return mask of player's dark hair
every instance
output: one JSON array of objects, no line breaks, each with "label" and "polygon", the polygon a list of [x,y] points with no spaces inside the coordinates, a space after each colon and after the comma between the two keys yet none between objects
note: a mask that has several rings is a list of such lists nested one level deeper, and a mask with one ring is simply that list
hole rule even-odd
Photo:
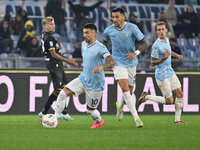
[{"label": "player's dark hair", "polygon": [[165,25],[166,29],[167,27],[167,26],[166,22],[162,21],[158,21],[155,26],[155,30],[157,31],[157,26]]},{"label": "player's dark hair", "polygon": [[95,24],[91,23],[86,23],[88,24],[85,24],[83,28],[86,29],[90,29],[95,31],[96,32],[97,32],[97,28]]},{"label": "player's dark hair", "polygon": [[121,8],[117,7],[117,8],[112,9],[112,12],[121,12],[119,13],[125,15],[125,12],[123,8]]}]

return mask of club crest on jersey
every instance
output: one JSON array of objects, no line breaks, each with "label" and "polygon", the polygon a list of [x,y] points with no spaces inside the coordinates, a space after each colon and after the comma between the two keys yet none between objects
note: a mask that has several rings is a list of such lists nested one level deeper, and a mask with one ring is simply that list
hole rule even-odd
[{"label": "club crest on jersey", "polygon": [[53,45],[53,41],[50,41],[49,43],[52,48]]},{"label": "club crest on jersey", "polygon": [[128,38],[129,33],[130,32],[124,32],[124,33]]}]

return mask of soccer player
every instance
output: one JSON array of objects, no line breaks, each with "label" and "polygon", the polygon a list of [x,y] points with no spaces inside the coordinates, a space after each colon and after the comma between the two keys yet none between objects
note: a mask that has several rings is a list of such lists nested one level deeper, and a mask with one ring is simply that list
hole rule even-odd
[{"label": "soccer player", "polygon": [[[44,54],[46,64],[47,68],[49,71],[53,82],[54,90],[49,97],[44,107],[40,113],[38,115],[41,119],[47,113],[51,106],[54,101],[56,100],[59,93],[63,87],[67,84],[67,80],[64,72],[63,67],[62,61],[66,62],[74,66],[78,66],[78,65],[74,60],[70,60],[63,57],[61,55],[60,51],[61,51],[59,42],[54,38],[52,34],[55,32],[55,25],[54,18],[52,17],[47,17],[43,19],[44,31],[41,36],[42,47]],[[62,115],[62,119],[69,120],[73,120],[66,111],[67,110],[64,110]]]},{"label": "soccer player", "polygon": [[81,49],[83,60],[83,71],[78,78],[75,79],[66,85],[60,93],[57,99],[56,104],[55,114],[57,118],[60,118],[61,112],[63,111],[65,104],[67,96],[77,95],[75,96],[77,96],[83,93],[85,93],[85,98],[87,106],[87,112],[95,122],[94,123],[91,127],[92,128],[99,128],[103,126],[104,122],[99,112],[96,108],[97,108],[100,102],[102,96],[103,88],[104,90],[105,78],[104,69],[113,67],[115,63],[113,58],[110,54],[106,47],[103,44],[96,40],[96,35],[97,29],[96,25],[92,24],[93,23],[89,23],[83,26],[83,34],[84,40],[82,43]]},{"label": "soccer player", "polygon": [[[138,63],[138,60],[137,55],[139,55],[141,51],[145,50],[148,46],[143,34],[142,33],[135,24],[129,23],[130,22],[125,22],[125,13],[123,9],[121,8],[116,8],[112,10],[112,18],[113,24],[105,29],[104,33],[103,34],[103,42],[106,46],[109,40],[111,41],[112,45],[112,54],[116,64],[114,68],[113,67],[114,76],[122,90],[123,94],[123,95],[120,101],[117,101],[116,105],[117,109],[117,114],[116,114],[118,121],[122,120],[123,116],[123,107],[125,103],[128,107],[130,111],[133,116],[136,123],[136,127],[142,127],[143,123],[140,119],[137,113],[132,97],[133,87],[135,83],[136,73],[136,67]],[[135,45],[135,39],[136,39],[141,42],[140,43],[140,50],[136,50]]]},{"label": "soccer player", "polygon": [[171,50],[169,40],[167,37],[167,33],[168,31],[165,22],[157,22],[155,28],[157,32],[158,38],[154,43],[152,47],[151,62],[151,64],[156,66],[155,75],[156,80],[157,84],[161,91],[163,96],[154,96],[150,95],[146,92],[143,92],[137,102],[137,106],[146,101],[146,100],[150,100],[156,102],[160,104],[173,104],[173,96],[172,92],[176,95],[175,106],[175,119],[174,123],[177,124],[187,124],[179,118],[181,118],[182,107],[183,105],[183,93],[182,91],[180,82],[174,71],[171,66],[171,56],[177,57],[178,59],[182,59],[182,55],[179,55]]}]

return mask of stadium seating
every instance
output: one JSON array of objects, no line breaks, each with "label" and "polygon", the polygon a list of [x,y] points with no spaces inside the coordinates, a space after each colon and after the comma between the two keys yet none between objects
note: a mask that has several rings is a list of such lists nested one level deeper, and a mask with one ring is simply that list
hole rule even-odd
[{"label": "stadium seating", "polygon": [[[157,5],[153,6],[146,4],[147,7],[143,7],[143,4],[139,3],[143,1],[137,0],[112,0],[112,4],[117,6],[121,6],[121,3],[123,6],[127,5],[126,10],[129,14],[132,10],[133,11],[137,14],[137,19],[141,22],[144,27],[145,38],[150,46],[153,42],[152,34],[151,21],[154,21],[158,19],[157,15],[160,10],[158,9],[163,9],[165,4],[159,5],[157,9]],[[185,60],[188,60],[190,61],[186,63],[182,63],[189,67],[194,66],[199,66],[198,61],[199,63],[198,59],[200,59],[200,34],[199,37],[187,39],[181,34],[177,40],[177,43],[180,48]],[[65,57],[72,58],[72,54],[75,50],[77,46],[76,41],[75,43],[76,39],[75,29],[73,25],[73,16],[70,16],[70,12],[67,12],[69,16],[67,17],[65,18],[67,19],[66,24],[68,27],[67,33],[68,37],[62,38],[61,37],[61,42],[64,48],[62,52],[63,53]],[[42,13],[43,7],[41,8],[34,3],[34,7],[33,8],[28,6],[26,9],[29,14],[30,19],[33,19],[37,25],[35,26],[36,28],[36,35],[41,45],[40,38],[40,34],[42,31],[42,29],[37,29],[38,28],[42,28],[41,19],[41,18],[38,14]],[[26,60],[26,59],[18,50],[14,49],[14,53],[10,54],[1,54],[2,51],[0,49],[0,64],[0,68],[4,68],[4,67],[1,66],[5,66],[5,68],[7,68],[17,65],[13,65],[14,63],[9,64],[9,62],[11,62],[12,57],[21,57],[19,59],[17,58],[13,58],[13,62],[17,61],[22,58],[22,59]],[[104,29],[104,24],[99,24],[100,28],[96,38],[100,41],[102,41],[102,33]],[[100,16],[95,23],[102,22],[99,20],[107,18],[105,19],[109,20],[109,24],[111,23],[109,18],[105,15],[105,17]],[[14,41],[14,48],[16,47],[18,39],[18,37],[12,35],[11,37]],[[29,64],[24,61],[24,62],[20,63],[15,63],[18,64],[27,67]],[[47,0],[33,0],[31,1],[36,1],[41,2],[40,4],[44,5],[46,1]],[[11,11],[15,10],[15,7],[9,7],[9,9],[5,11]],[[177,6],[178,10],[182,10],[182,6]],[[198,63],[193,63],[189,60],[197,60],[195,61]],[[79,1],[77,0],[72,0],[72,2],[76,3]],[[101,10],[103,14],[106,13],[101,9],[100,8],[98,12]],[[138,7],[133,4],[134,3],[138,3]],[[95,20],[96,18],[95,13],[93,15],[95,16],[93,19]],[[148,10],[151,10],[150,14],[148,14]],[[37,12],[33,13],[32,9],[36,11]],[[8,6],[10,6],[11,3],[9,1]],[[101,7],[105,7],[108,5],[104,4],[105,5]],[[88,2],[92,2],[92,0],[88,0]],[[0,17],[1,21],[4,18]],[[8,0],[11,1],[17,1],[15,0]],[[30,5],[30,2],[29,4],[27,0],[27,4]],[[6,63],[1,63],[3,61]],[[136,8],[141,8],[141,10],[139,9]],[[110,1],[106,1],[104,2],[108,2]],[[152,2],[146,1],[150,3]],[[30,60],[33,58],[29,58]]]}]

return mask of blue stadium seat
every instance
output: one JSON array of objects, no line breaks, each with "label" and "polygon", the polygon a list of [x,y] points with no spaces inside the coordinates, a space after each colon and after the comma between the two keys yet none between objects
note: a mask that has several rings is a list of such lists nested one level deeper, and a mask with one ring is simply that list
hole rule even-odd
[{"label": "blue stadium seat", "polygon": [[196,57],[196,51],[195,47],[188,45],[185,46],[181,48],[181,49],[183,57],[187,59],[194,58]]},{"label": "blue stadium seat", "polygon": [[197,58],[200,58],[200,47],[198,45],[196,48],[195,46],[195,51],[196,53],[195,54]]},{"label": "blue stadium seat", "polygon": [[[200,56],[200,54],[199,49],[198,51],[196,47],[191,45],[188,45],[184,47],[184,51],[183,55],[184,59],[195,60],[193,59],[198,59]],[[194,68],[198,67],[199,64],[195,62],[186,62],[185,61],[184,66],[190,68]]]},{"label": "blue stadium seat", "polygon": [[182,54],[184,58],[187,58],[187,51],[185,47],[181,47],[181,54]]},{"label": "blue stadium seat", "polygon": [[186,38],[178,38],[177,40],[177,44],[181,47],[187,46],[188,44],[188,42]]},{"label": "blue stadium seat", "polygon": [[189,54],[189,58],[195,58],[196,57],[195,53],[196,53],[195,47],[190,45],[187,45],[186,47]]},{"label": "blue stadium seat", "polygon": [[199,46],[199,42],[198,38],[189,38],[188,40],[188,44],[195,47],[198,46]]}]

